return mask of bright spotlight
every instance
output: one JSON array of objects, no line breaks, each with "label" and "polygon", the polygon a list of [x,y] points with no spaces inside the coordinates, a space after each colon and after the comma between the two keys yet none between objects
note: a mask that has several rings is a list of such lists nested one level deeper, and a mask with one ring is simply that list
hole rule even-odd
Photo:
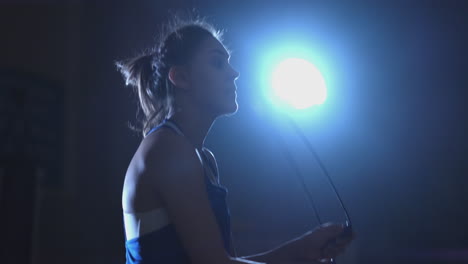
[{"label": "bright spotlight", "polygon": [[319,70],[312,64],[304,59],[294,58],[290,58],[280,62],[273,72],[271,81],[274,96],[297,109],[305,109],[314,105],[321,105],[326,99],[327,94],[325,81]]}]

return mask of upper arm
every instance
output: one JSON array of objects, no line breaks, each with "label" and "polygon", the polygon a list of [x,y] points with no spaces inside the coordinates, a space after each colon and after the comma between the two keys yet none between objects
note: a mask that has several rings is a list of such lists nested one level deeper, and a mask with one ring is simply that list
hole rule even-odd
[{"label": "upper arm", "polygon": [[165,206],[169,216],[184,247],[193,263],[213,264],[228,263],[230,258],[225,249],[220,231],[207,194],[203,168],[193,146],[186,141],[179,138],[171,143],[171,148],[164,152],[160,152],[154,155],[165,155],[158,157],[153,157],[152,160],[164,160],[163,164],[158,164],[158,170],[155,169],[155,182],[157,191]]}]

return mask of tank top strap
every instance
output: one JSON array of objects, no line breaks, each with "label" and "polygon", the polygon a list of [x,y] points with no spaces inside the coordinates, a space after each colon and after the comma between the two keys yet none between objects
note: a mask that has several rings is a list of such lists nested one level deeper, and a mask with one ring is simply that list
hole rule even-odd
[{"label": "tank top strap", "polygon": [[172,128],[176,133],[182,136],[185,136],[180,128],[175,122],[170,120],[166,118],[160,124],[153,128],[145,134],[145,138],[146,137],[155,131],[164,126]]},{"label": "tank top strap", "polygon": [[163,123],[164,125],[169,127],[171,128],[178,134],[185,137],[185,136],[181,129],[175,122],[171,120],[165,119],[164,123]]},{"label": "tank top strap", "polygon": [[[219,179],[218,171],[217,171],[215,166],[212,161],[208,158],[206,153],[203,150],[202,152],[202,157],[203,157],[205,162],[206,162],[213,173],[214,176],[218,179]],[[218,181],[217,181],[218,183],[220,182]]]},{"label": "tank top strap", "polygon": [[[164,126],[169,127],[175,131],[178,134],[184,137],[186,137],[185,136],[181,129],[179,125],[178,125],[172,120],[165,118],[163,122],[162,122],[157,126],[151,129],[145,136],[146,137],[147,136],[158,129]],[[218,184],[219,186],[219,178],[213,164],[210,161],[207,157],[203,150],[198,150],[200,149],[195,148],[196,153],[204,168],[206,163],[208,166],[212,171],[216,178],[214,179]],[[207,176],[205,171],[206,180],[212,184],[214,184]]]}]

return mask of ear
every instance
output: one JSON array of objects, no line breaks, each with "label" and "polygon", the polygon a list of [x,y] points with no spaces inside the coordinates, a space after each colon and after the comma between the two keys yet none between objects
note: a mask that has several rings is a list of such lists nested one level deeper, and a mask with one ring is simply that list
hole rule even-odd
[{"label": "ear", "polygon": [[171,83],[175,86],[183,89],[186,90],[189,88],[189,78],[188,73],[185,68],[186,67],[180,66],[172,66],[169,71],[168,77]]}]

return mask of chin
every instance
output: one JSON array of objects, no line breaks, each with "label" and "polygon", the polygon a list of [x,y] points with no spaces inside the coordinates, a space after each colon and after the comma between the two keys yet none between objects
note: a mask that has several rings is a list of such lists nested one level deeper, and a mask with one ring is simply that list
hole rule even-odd
[{"label": "chin", "polygon": [[228,117],[236,114],[238,110],[238,106],[237,102],[234,101],[231,105],[230,104],[228,109],[227,107],[222,115],[224,116],[228,116]]}]

